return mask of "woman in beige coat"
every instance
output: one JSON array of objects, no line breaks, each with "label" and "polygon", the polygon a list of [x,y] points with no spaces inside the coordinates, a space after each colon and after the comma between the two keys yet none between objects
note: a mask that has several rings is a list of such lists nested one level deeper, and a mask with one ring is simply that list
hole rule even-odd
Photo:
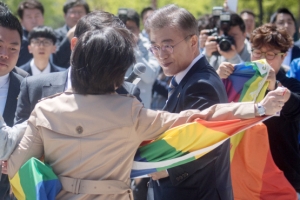
[{"label": "woman in beige coat", "polygon": [[[129,185],[130,181],[130,173],[134,155],[138,147],[142,141],[155,138],[175,124],[177,125],[192,121],[196,118],[200,118],[208,120],[220,120],[238,118],[255,118],[256,108],[254,103],[224,104],[213,106],[203,111],[189,110],[176,114],[160,111],[154,111],[144,108],[142,104],[133,97],[115,94],[115,89],[122,84],[127,68],[134,63],[133,42],[130,34],[126,29],[103,28],[102,30],[90,31],[84,34],[78,41],[72,53],[72,64],[71,79],[73,89],[43,100],[37,104],[28,121],[28,125],[25,134],[17,148],[13,153],[8,161],[8,174],[12,178],[21,166],[32,157],[39,158],[44,155],[45,162],[51,166],[62,182],[63,190],[58,194],[57,199],[101,199],[105,200],[112,199],[122,200],[133,199]],[[274,99],[278,94],[273,91],[262,103],[266,109],[266,114],[273,114],[281,108]],[[271,106],[276,103],[276,108]],[[280,101],[284,101],[283,96]]]}]

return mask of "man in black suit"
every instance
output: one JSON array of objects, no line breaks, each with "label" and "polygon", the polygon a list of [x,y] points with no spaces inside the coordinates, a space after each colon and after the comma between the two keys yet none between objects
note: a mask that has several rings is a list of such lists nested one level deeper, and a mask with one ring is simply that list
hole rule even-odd
[{"label": "man in black suit", "polygon": [[[204,56],[199,53],[197,23],[193,15],[186,10],[173,5],[169,5],[154,12],[148,19],[146,28],[150,31],[151,51],[157,59],[164,72],[167,76],[173,76],[169,90],[169,96],[166,104],[163,110],[176,113],[189,109],[197,109],[202,110],[214,104],[227,102],[227,95],[223,84],[213,68],[209,64]],[[216,200],[220,199],[225,200],[233,199],[233,197],[230,174],[230,157],[229,140],[201,158],[192,162],[157,173],[151,174],[152,180],[149,186],[153,185],[154,196],[149,189],[148,196],[152,195],[152,199],[159,200],[168,199],[177,200]]]},{"label": "man in black suit", "polygon": [[[34,108],[36,103],[42,98],[58,93],[65,91],[68,88],[72,88],[71,84],[70,69],[69,70],[37,76],[38,77],[31,77],[25,78],[21,85],[21,88],[17,106],[16,116],[15,120],[15,124],[21,123],[29,118],[30,114]],[[125,26],[118,18],[113,15],[109,13],[100,11],[96,11],[89,14],[83,17],[78,23],[75,30],[74,37],[71,41],[71,50],[76,46],[77,38],[87,31],[96,29],[100,29],[105,26],[121,27],[124,28]],[[125,81],[122,86],[116,90],[117,93],[122,94],[130,94],[136,96],[140,101],[139,94],[139,89],[134,85]],[[102,109],[100,108],[94,108],[97,109]]]},{"label": "man in black suit", "polygon": [[[11,70],[16,70],[15,68],[19,55],[21,47],[22,37],[22,27],[20,23],[16,17],[11,13],[4,3],[0,2],[0,46],[1,44],[0,53],[0,113],[3,116],[4,120],[8,126],[13,126],[14,115],[16,108],[18,96],[20,89],[20,85],[23,79],[24,78]],[[0,191],[0,199],[11,199],[10,192],[10,186],[7,175],[1,174]]]},{"label": "man in black suit", "polygon": [[24,64],[29,61],[32,57],[28,50],[28,44],[29,44],[28,40],[28,36],[29,32],[31,32],[34,27],[39,26],[44,24],[44,8],[42,4],[42,3],[37,0],[24,0],[18,5],[18,9],[17,12],[19,17],[21,21],[21,24],[23,28],[22,44],[18,60],[16,66],[20,66]]},{"label": "man in black suit", "polygon": [[33,59],[32,59],[25,64],[19,67],[29,73],[31,75],[37,75],[54,72],[64,71],[66,69],[55,65],[54,64],[50,62],[50,58],[51,54],[55,52],[56,48],[55,44],[56,42],[56,36],[53,29],[51,27],[45,26],[40,26],[33,28],[33,29],[29,34],[28,39],[29,43],[28,47],[29,51],[33,56]]},{"label": "man in black suit", "polygon": [[53,56],[53,63],[57,65],[62,67],[67,68],[70,66],[70,59],[71,51],[69,47],[70,47],[70,43],[69,39],[67,35],[70,29],[75,26],[79,19],[90,12],[89,10],[89,6],[85,0],[67,0],[64,5],[63,8],[65,23],[65,25],[55,30],[57,37],[57,44],[56,44],[58,48],[56,53]]}]

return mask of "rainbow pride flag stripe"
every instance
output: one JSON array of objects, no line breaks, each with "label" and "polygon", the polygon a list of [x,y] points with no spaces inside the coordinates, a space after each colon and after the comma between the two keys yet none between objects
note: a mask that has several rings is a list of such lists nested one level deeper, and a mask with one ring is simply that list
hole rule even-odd
[{"label": "rainbow pride flag stripe", "polygon": [[194,122],[181,125],[173,128],[167,131],[154,141],[146,145],[139,148],[135,156],[130,178],[144,177],[148,174],[181,165],[199,158],[217,147],[226,141],[230,137],[242,131],[251,127],[268,117],[264,118],[256,118],[244,120],[237,119],[224,121],[207,121],[199,119]]},{"label": "rainbow pride flag stripe", "polygon": [[17,173],[10,181],[14,195],[19,200],[53,200],[62,188],[62,186],[57,176],[53,172],[51,167],[45,164],[39,160],[35,158],[31,158],[21,167]]},{"label": "rainbow pride flag stripe", "polygon": [[[135,156],[131,174],[132,178],[141,176],[144,177],[148,174],[184,164],[199,158],[220,145],[228,138],[262,121],[263,119],[251,119],[245,120],[248,124],[248,126],[244,126],[243,121],[239,121],[207,122],[203,120],[199,120],[193,123],[181,125],[167,131],[150,144],[140,147]],[[265,61],[261,60],[262,61],[243,63],[237,66],[232,76],[237,77],[245,72],[246,76],[243,80],[243,84],[239,84],[234,78],[229,80],[228,86],[232,99],[237,99],[245,101],[258,97],[263,97],[267,87],[266,88],[267,83],[265,84],[270,67]],[[204,126],[212,123],[213,125],[209,127]],[[236,129],[228,129],[227,126],[230,126]],[[214,128],[219,128],[217,133]]]}]

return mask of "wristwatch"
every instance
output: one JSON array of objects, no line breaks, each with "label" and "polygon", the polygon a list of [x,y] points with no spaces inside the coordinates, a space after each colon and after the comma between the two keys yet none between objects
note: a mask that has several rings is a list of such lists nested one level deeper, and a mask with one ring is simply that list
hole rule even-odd
[{"label": "wristwatch", "polygon": [[264,116],[265,114],[265,109],[259,102],[257,105],[257,111],[260,116]]}]

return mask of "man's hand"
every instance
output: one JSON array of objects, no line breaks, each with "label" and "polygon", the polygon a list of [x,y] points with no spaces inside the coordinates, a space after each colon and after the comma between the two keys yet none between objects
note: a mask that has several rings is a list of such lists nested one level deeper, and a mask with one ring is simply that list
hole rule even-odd
[{"label": "man's hand", "polygon": [[211,57],[213,52],[214,52],[218,51],[217,47],[218,45],[216,41],[214,40],[216,39],[215,36],[211,36],[207,37],[207,39],[205,43],[205,55],[209,57]]},{"label": "man's hand", "polygon": [[7,161],[2,161],[2,174],[7,174]]},{"label": "man's hand", "polygon": [[234,69],[234,65],[228,62],[222,62],[216,72],[217,72],[217,73],[221,79],[227,79],[229,75],[230,76],[233,73]]},{"label": "man's hand", "polygon": [[206,42],[208,37],[207,32],[208,34],[208,29],[205,29],[200,32],[199,41],[200,48],[204,48],[205,46],[205,42]]},{"label": "man's hand", "polygon": [[220,54],[221,55],[228,60],[232,59],[232,58],[238,54],[235,46],[233,45],[231,45],[231,49],[229,51],[225,51],[227,52],[221,50],[219,46],[219,44],[217,47],[218,51]]},{"label": "man's hand", "polygon": [[169,175],[167,171],[168,170],[164,170],[162,171],[153,173],[148,175],[148,176],[152,178],[152,180],[159,180],[159,179],[168,177]]}]

